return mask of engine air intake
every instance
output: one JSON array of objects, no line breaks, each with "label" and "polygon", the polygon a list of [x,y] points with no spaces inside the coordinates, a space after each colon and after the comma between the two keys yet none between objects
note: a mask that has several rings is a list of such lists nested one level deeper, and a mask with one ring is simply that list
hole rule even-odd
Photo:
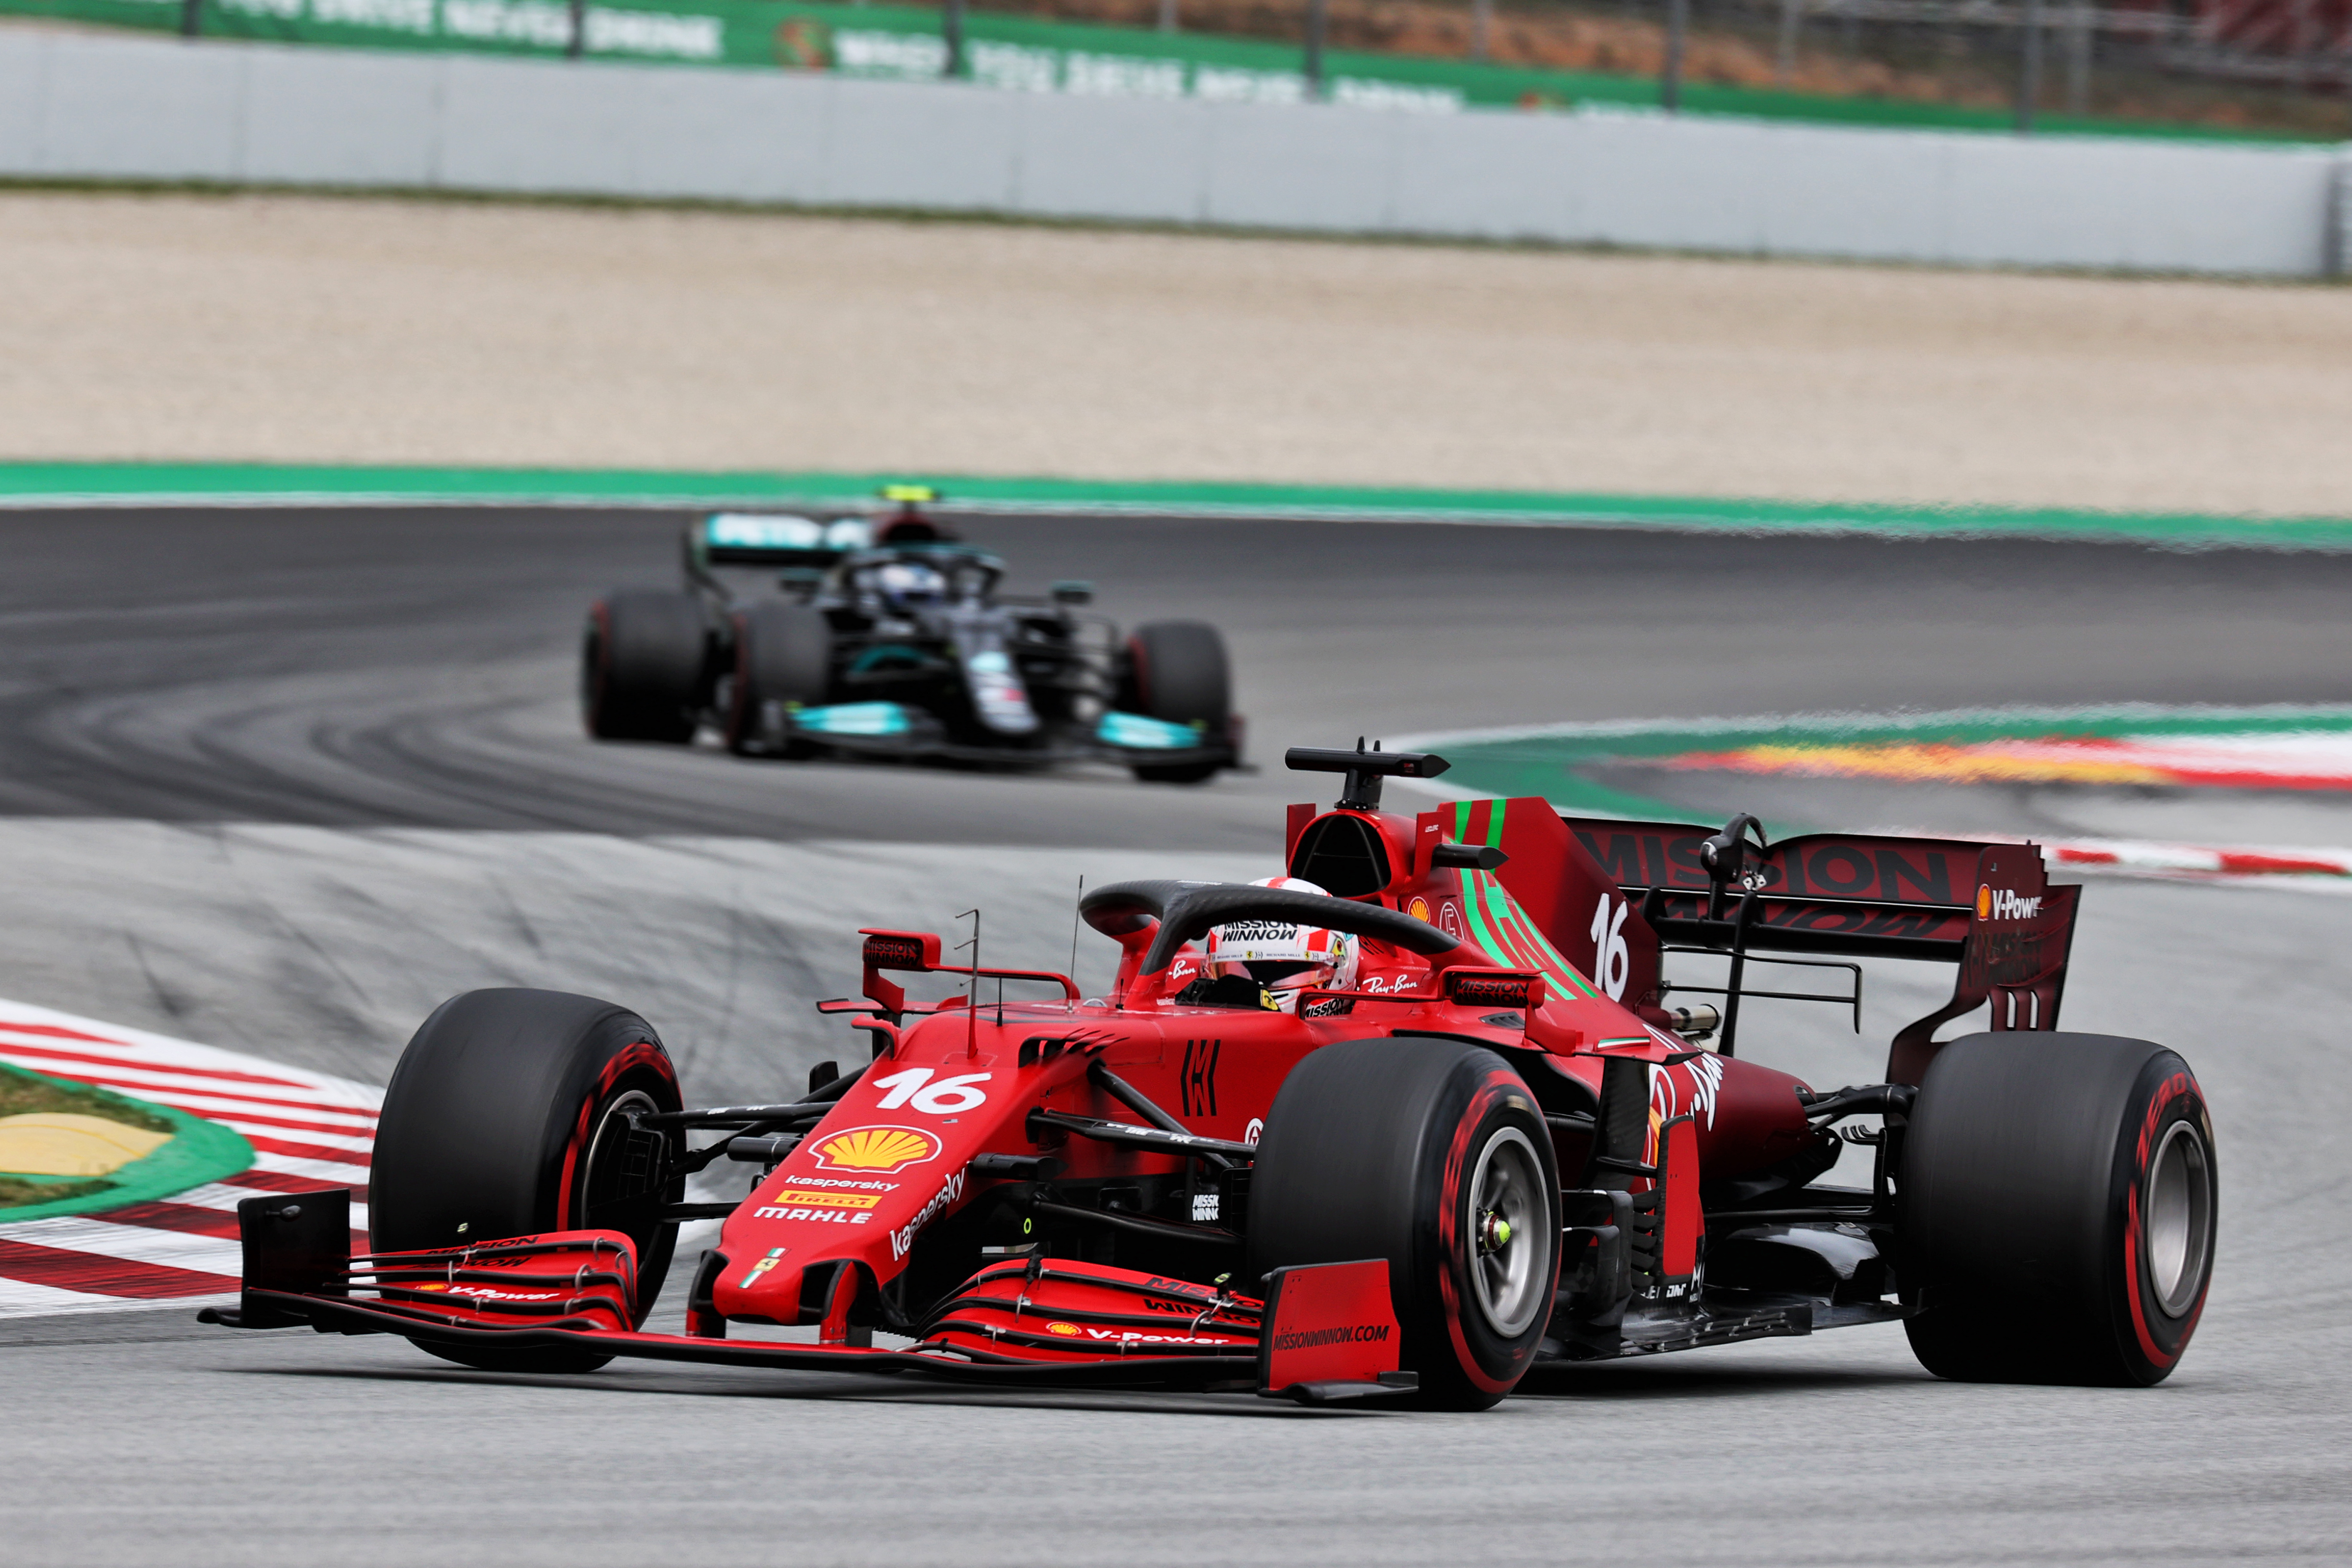
[{"label": "engine air intake", "polygon": [[1344,899],[1359,898],[1381,892],[1391,881],[1391,866],[1384,841],[1375,826],[1362,818],[1344,814],[1330,814],[1314,820],[1299,837],[1287,874],[1318,885],[1332,896]]}]

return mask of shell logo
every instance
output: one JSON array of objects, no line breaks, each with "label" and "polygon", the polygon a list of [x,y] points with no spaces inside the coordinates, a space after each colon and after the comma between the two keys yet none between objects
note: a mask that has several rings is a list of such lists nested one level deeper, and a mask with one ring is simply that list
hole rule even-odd
[{"label": "shell logo", "polygon": [[1988,884],[1980,884],[1976,900],[1977,918],[1980,921],[1990,920],[1992,909],[1992,891]]},{"label": "shell logo", "polygon": [[815,1150],[818,1163],[823,1168],[887,1174],[936,1157],[941,1148],[938,1140],[918,1130],[889,1126],[873,1126],[847,1130],[825,1139]]},{"label": "shell logo", "polygon": [[1077,1337],[1082,1331],[1076,1325],[1064,1321],[1054,1321],[1047,1325],[1047,1332],[1063,1337]]},{"label": "shell logo", "polygon": [[1425,898],[1416,896],[1412,899],[1406,911],[1412,918],[1427,922],[1430,919],[1430,907]]}]

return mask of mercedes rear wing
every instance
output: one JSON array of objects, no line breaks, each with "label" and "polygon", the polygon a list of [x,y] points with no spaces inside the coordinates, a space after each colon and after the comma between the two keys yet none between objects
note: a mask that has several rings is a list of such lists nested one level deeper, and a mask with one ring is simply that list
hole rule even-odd
[{"label": "mercedes rear wing", "polygon": [[689,524],[684,536],[688,574],[704,579],[713,566],[824,569],[873,544],[873,525],[864,517],[844,517],[824,522],[797,514],[716,512]]},{"label": "mercedes rear wing", "polygon": [[2053,1030],[2057,1021],[2081,887],[2050,883],[2037,846],[1850,834],[1807,834],[1768,844],[1752,818],[1739,817],[1721,831],[1698,826],[1562,816],[1564,825],[1613,880],[1667,948],[1728,956],[1723,1049],[1735,1049],[1738,1005],[1745,969],[1750,952],[1951,962],[1958,969],[1951,1001],[1894,1037],[1886,1080],[1916,1085],[1935,1052],[1934,1029],[1990,1002],[1991,1031]]}]

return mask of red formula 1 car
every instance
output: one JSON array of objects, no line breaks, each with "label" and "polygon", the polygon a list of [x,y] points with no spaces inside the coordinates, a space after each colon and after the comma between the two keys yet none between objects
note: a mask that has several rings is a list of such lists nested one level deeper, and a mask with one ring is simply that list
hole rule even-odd
[{"label": "red formula 1 car", "polygon": [[[949,964],[931,933],[864,932],[865,997],[823,1004],[871,1038],[871,1060],[787,1103],[689,1110],[655,1030],[618,1005],[550,992],[477,991],[448,1001],[419,1028],[390,1084],[375,1152],[372,1252],[352,1255],[346,1193],[259,1196],[241,1205],[246,1292],[229,1324],[398,1334],[446,1359],[496,1370],[584,1371],[618,1355],[1017,1382],[1139,1384],[1481,1408],[1539,1367],[1901,1319],[1924,1364],[1947,1377],[2135,1384],[2164,1378],[2195,1331],[2214,1257],[2216,1168],[2210,1119],[2188,1064],[2149,1042],[2054,1031],[2079,889],[2048,884],[2032,847],[1824,834],[1769,844],[1747,817],[1725,828],[1563,818],[1539,799],[1458,803],[1412,816],[1380,809],[1382,778],[1436,774],[1442,759],[1358,750],[1291,752],[1290,766],[1347,773],[1337,808],[1291,807],[1286,872],[1268,885],[1137,881],[1088,893],[1083,916],[1122,951],[1110,995],[1086,1000],[1064,975]],[[1823,995],[1858,1008],[1861,955],[1956,963],[1951,1003],[1896,1035],[1884,1082],[1824,1091],[1737,1054],[1742,1000]],[[682,1220],[718,1214],[724,1227],[690,1283],[683,1334],[643,1331]],[[686,1177],[722,1159],[764,1171],[740,1205],[685,1203]],[[1758,987],[1759,964],[1854,975],[1853,992]],[[1822,1185],[1844,1140],[1874,1150],[1869,1186]],[[961,992],[919,1005],[892,975],[949,975]],[[1990,1004],[1987,1030],[1938,1042],[1936,1026]],[[1662,977],[1716,959],[1718,987]]]}]

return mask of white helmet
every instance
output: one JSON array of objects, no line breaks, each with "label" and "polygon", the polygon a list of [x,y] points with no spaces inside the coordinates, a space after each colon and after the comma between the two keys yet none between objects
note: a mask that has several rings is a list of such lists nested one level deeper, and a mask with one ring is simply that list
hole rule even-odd
[{"label": "white helmet", "polygon": [[916,605],[936,604],[944,597],[947,587],[946,578],[934,568],[919,563],[894,561],[884,565],[876,573],[874,582],[877,589],[889,606],[901,609]]},{"label": "white helmet", "polygon": [[[1214,927],[1207,934],[1202,972],[1211,978],[1234,975],[1254,979],[1286,1007],[1297,1004],[1298,993],[1310,988],[1347,989],[1352,985],[1358,968],[1359,944],[1353,933],[1276,921],[1246,920]],[[1312,882],[1286,877],[1263,879],[1250,885],[1321,895],[1327,890]]]}]

